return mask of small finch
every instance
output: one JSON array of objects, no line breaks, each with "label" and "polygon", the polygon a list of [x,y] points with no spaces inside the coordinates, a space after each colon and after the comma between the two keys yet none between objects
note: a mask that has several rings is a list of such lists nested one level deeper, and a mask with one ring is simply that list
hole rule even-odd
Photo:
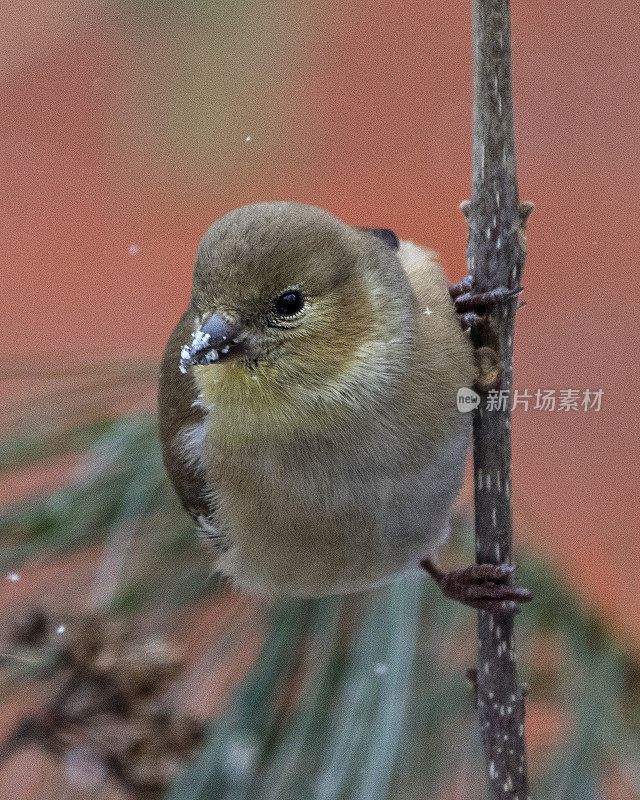
[{"label": "small finch", "polygon": [[399,238],[390,230],[352,227],[319,208],[284,201],[247,205],[223,216],[207,230],[197,251],[191,302],[172,333],[162,360],[159,399],[161,437],[166,468],[183,504],[212,548],[217,568],[242,589],[260,595],[317,596],[361,590],[382,583],[434,556],[448,534],[451,508],[461,484],[470,435],[469,416],[456,408],[457,391],[474,383],[473,350],[459,324],[444,273],[431,252]]}]

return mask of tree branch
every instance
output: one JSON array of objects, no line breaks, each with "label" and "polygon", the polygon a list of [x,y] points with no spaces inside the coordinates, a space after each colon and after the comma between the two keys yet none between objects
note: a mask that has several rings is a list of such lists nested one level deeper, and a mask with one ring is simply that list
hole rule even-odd
[{"label": "tree branch", "polygon": [[[469,274],[473,276],[474,291],[483,292],[502,286],[512,289],[520,286],[526,251],[525,225],[532,204],[519,205],[513,118],[509,0],[472,0],[473,84],[472,202],[462,204],[469,223],[467,258]],[[528,800],[529,795],[524,732],[524,692],[517,679],[513,635],[513,614],[480,611],[478,620],[479,642],[477,679],[478,707],[490,795],[492,799]],[[497,338],[502,372],[501,397],[507,398],[503,408],[489,409],[485,396],[473,416],[476,554],[477,564],[511,562],[512,531],[511,498],[511,406],[513,331],[518,300],[514,297],[497,306],[490,314],[491,329]]]}]

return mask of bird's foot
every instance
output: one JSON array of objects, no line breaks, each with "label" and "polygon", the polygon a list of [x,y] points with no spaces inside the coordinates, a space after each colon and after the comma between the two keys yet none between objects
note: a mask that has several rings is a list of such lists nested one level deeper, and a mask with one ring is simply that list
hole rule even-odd
[{"label": "bird's foot", "polygon": [[494,306],[518,296],[523,291],[522,287],[511,289],[503,285],[485,292],[478,292],[473,289],[473,277],[467,274],[460,283],[449,286],[449,293],[454,302],[454,306],[460,317],[463,327],[470,328],[480,324],[484,315]]},{"label": "bird's foot", "polygon": [[445,573],[430,559],[425,559],[420,564],[434,579],[446,596],[473,608],[491,612],[510,613],[517,613],[519,609],[518,604],[532,600],[532,594],[528,589],[512,586],[507,582],[516,567],[506,564],[475,564],[466,568]]},{"label": "bird's foot", "polygon": [[497,305],[517,297],[522,291],[522,287],[511,289],[501,286],[487,292],[478,292],[474,290],[472,276],[468,275],[460,282],[448,288],[463,331],[468,331],[475,353],[475,363],[476,371],[474,387],[481,394],[499,388],[502,376],[502,366],[499,354],[501,350],[496,329],[488,312]]}]

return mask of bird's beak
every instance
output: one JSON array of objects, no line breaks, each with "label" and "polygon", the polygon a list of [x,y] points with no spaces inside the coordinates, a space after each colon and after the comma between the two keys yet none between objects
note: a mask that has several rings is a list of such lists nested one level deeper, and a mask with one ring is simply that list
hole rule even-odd
[{"label": "bird's beak", "polygon": [[191,343],[182,346],[180,366],[183,372],[188,366],[205,365],[226,361],[241,355],[245,352],[244,344],[239,337],[239,330],[221,317],[214,314],[197,330],[192,335]]}]

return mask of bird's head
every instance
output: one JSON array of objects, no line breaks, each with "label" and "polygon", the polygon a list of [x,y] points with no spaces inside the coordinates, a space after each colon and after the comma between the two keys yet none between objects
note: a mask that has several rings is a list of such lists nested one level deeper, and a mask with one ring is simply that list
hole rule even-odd
[{"label": "bird's head", "polygon": [[319,208],[294,203],[274,202],[244,206],[223,216],[208,229],[200,244],[195,264],[192,303],[196,323],[191,341],[183,343],[181,369],[192,369],[204,402],[228,405],[242,403],[244,407],[279,404],[302,409],[354,398],[362,385],[371,389],[382,372],[402,360],[402,342],[411,329],[413,295],[397,255],[397,240],[392,232],[353,228]]}]

